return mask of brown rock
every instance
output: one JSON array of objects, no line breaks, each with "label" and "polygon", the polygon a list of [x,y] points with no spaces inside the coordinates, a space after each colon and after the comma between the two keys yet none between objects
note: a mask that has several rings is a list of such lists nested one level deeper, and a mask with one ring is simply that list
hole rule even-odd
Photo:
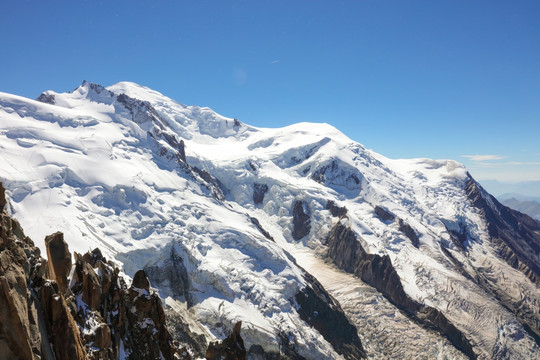
[{"label": "brown rock", "polygon": [[137,271],[133,279],[132,286],[141,289],[145,289],[145,290],[149,291],[150,285],[148,278],[144,270],[140,270],[138,271]]},{"label": "brown rock", "polygon": [[155,293],[150,292],[149,282],[144,271],[141,270],[136,273],[131,287],[129,289],[126,298],[126,310],[123,320],[128,334],[127,338],[132,339],[131,348],[133,358],[144,360],[145,359],[153,359],[162,355],[164,359],[171,360],[175,359],[175,353],[177,353],[177,347],[173,344],[173,340],[171,335],[165,324],[165,314],[159,296]]},{"label": "brown rock", "polygon": [[242,337],[240,335],[241,326],[242,322],[238,321],[234,326],[232,334],[225,339],[224,339],[222,343],[216,342],[210,343],[205,357],[209,360],[216,360],[220,359],[229,360],[243,360],[247,359],[247,354]]},{"label": "brown rock", "polygon": [[6,204],[5,191],[5,190],[2,183],[0,181],[0,213],[3,211]]},{"label": "brown rock", "polygon": [[7,359],[32,359],[32,349],[29,342],[28,323],[20,313],[16,304],[17,300],[24,300],[13,293],[6,277],[0,275],[0,317],[2,320],[0,323],[0,357]]},{"label": "brown rock", "polygon": [[49,272],[52,279],[56,280],[59,286],[61,293],[65,295],[68,288],[68,284],[67,279],[72,267],[71,256],[68,246],[64,239],[63,233],[58,232],[45,237],[45,243],[47,252]]},{"label": "brown rock", "polygon": [[95,339],[93,343],[95,347],[103,349],[107,349],[111,347],[111,333],[110,329],[108,325],[104,323],[101,323],[95,332]]},{"label": "brown rock", "polygon": [[[39,358],[48,346],[42,346],[41,335],[37,323],[36,301],[30,295],[29,289],[30,278],[35,279],[38,284],[40,279],[34,274],[39,271],[39,252],[33,247],[33,243],[25,236],[17,222],[9,217],[5,211],[0,211],[0,354],[0,359],[28,359]],[[5,206],[4,190],[0,183],[0,200]]]},{"label": "brown rock", "polygon": [[88,252],[82,256],[83,260],[91,265],[92,267],[96,267],[96,265],[97,261],[102,260],[100,261],[105,261],[100,249],[99,248],[95,248],[92,252]]},{"label": "brown rock", "polygon": [[84,262],[82,265],[82,285],[83,301],[87,303],[89,307],[93,310],[97,309],[99,305],[102,292],[101,291],[101,284],[99,278],[90,264]]},{"label": "brown rock", "polygon": [[59,293],[59,289],[57,285],[54,281],[48,281],[39,289],[40,301],[43,309],[50,341],[52,343],[56,360],[71,359],[77,360],[86,358],[86,354],[84,348],[83,343],[79,329],[67,306],[63,296]]},{"label": "brown rock", "polygon": [[108,265],[107,265],[100,260],[99,259],[96,263],[96,267],[100,270],[101,276],[102,288],[102,292],[103,294],[108,293],[111,287],[112,283],[112,273]]}]

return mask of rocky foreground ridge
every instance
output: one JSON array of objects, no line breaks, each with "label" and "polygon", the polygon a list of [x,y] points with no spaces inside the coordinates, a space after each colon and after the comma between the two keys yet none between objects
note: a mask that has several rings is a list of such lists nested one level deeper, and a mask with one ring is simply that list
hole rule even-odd
[{"label": "rocky foreground ridge", "polygon": [[[10,217],[4,209],[6,202],[4,188],[0,182],[0,298],[0,359],[43,359],[48,360],[79,359],[189,359],[203,355],[197,347],[175,341],[167,327],[165,311],[158,295],[151,290],[149,281],[143,269],[136,273],[131,284],[127,286],[126,279],[114,263],[105,259],[98,248],[83,255],[74,252],[74,260],[60,231],[45,238],[48,261],[42,258],[39,250],[31,239],[27,237],[18,221]],[[231,335],[222,342],[210,343],[206,351],[206,359],[246,359],[246,353],[240,333],[241,321],[235,327]]]}]

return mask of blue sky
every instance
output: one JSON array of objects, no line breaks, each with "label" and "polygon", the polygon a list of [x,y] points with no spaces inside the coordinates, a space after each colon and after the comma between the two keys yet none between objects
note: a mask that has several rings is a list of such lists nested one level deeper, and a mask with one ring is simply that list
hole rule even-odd
[{"label": "blue sky", "polygon": [[155,89],[184,104],[208,106],[220,113],[256,126],[276,127],[302,121],[330,123],[358,142],[390,158],[426,157],[455,159],[466,164],[475,178],[505,181],[540,180],[540,1],[462,1],[458,0],[392,1],[217,1],[0,1],[0,91],[36,98],[43,90],[70,91],[86,80],[106,86],[124,80],[136,82]]}]

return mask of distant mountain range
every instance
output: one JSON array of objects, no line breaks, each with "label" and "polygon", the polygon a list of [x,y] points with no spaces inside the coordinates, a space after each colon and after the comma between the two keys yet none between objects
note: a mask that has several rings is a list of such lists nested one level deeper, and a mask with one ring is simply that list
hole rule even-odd
[{"label": "distant mountain range", "polygon": [[513,209],[517,210],[534,218],[540,221],[540,197],[533,197],[525,196],[520,194],[512,193],[507,193],[509,194],[504,194],[497,197],[499,201],[505,205]]},{"label": "distant mountain range", "polygon": [[530,197],[540,199],[540,181],[507,182],[503,182],[495,180],[482,180],[480,182],[482,186],[492,194],[498,197],[503,195],[510,194],[522,194],[519,196],[523,196]]},{"label": "distant mountain range", "polygon": [[[35,100],[0,92],[0,181],[6,189],[0,200],[0,359],[28,353],[27,359],[58,359],[174,359],[180,352],[183,358],[236,359],[540,359],[540,222],[502,204],[475,180],[462,164],[450,160],[412,159],[392,160],[363,147],[329,124],[301,123],[281,128],[257,128],[202,107],[184,105],[144,86],[124,81],[106,88],[86,81],[70,93],[44,92]],[[71,324],[67,339],[79,339],[77,349],[71,349],[58,319]],[[21,335],[14,334],[9,324],[18,324]],[[40,254],[48,254],[48,266]]]}]

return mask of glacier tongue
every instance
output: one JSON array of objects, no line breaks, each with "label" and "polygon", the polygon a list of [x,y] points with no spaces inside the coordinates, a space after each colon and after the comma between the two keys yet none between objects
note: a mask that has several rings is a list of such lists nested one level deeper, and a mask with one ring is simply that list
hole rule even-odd
[{"label": "glacier tongue", "polygon": [[[209,340],[227,336],[226,331],[241,319],[246,347],[261,345],[266,352],[297,354],[306,358],[355,358],[322,335],[324,331],[308,323],[314,319],[301,318],[295,296],[309,285],[305,271],[311,273],[338,302],[356,329],[369,357],[464,358],[440,329],[426,329],[415,323],[414,314],[405,316],[378,291],[318,258],[326,256],[328,235],[338,222],[350,228],[365,253],[389,259],[408,298],[438,311],[465,336],[478,358],[539,358],[540,350],[533,334],[540,331],[538,285],[527,279],[525,262],[512,267],[501,255],[501,246],[487,229],[492,225],[466,191],[471,179],[463,166],[453,161],[423,159],[391,160],[355,143],[330,125],[302,123],[278,129],[256,128],[217,114],[208,108],[182,105],[155,91],[133,83],[123,82],[107,87],[85,82],[71,93],[44,92],[36,101],[0,92],[0,176],[10,199],[9,210],[24,225],[26,233],[44,250],[40,239],[60,229],[72,250],[83,253],[98,246],[131,276],[140,268],[145,268],[153,285],[174,309],[201,322],[200,332]],[[421,347],[422,354],[410,354]]]}]

